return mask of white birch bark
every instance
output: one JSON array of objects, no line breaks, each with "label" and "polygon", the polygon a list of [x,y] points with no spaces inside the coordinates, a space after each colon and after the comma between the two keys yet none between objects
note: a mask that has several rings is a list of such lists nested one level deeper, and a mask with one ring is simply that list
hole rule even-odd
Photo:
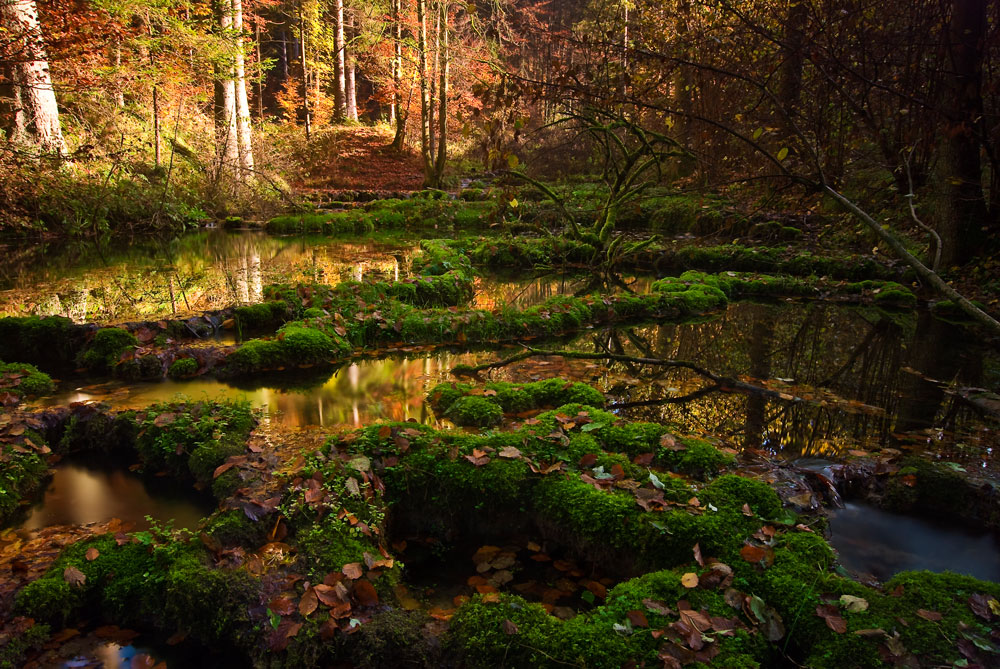
[{"label": "white birch bark", "polygon": [[236,114],[239,149],[239,159],[242,172],[242,181],[253,179],[254,161],[252,142],[252,127],[245,76],[244,37],[243,28],[242,0],[231,0],[232,5],[232,26],[234,35],[233,44],[235,52],[235,73]]},{"label": "white birch bark", "polygon": [[35,145],[44,152],[65,153],[66,147],[62,136],[57,102],[52,84],[36,6],[34,0],[5,0],[0,6],[0,24],[14,38],[14,42],[20,49],[10,67],[11,106],[13,114],[12,139],[17,143]]}]

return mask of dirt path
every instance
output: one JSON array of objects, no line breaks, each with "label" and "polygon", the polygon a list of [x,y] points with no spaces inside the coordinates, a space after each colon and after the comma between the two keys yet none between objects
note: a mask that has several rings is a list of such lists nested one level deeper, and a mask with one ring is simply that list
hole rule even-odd
[{"label": "dirt path", "polygon": [[399,191],[418,190],[422,188],[423,176],[419,156],[412,152],[397,153],[390,146],[393,137],[387,130],[365,126],[333,128],[317,139],[315,152],[310,163],[309,175],[295,186],[302,193],[315,194],[348,190]]}]

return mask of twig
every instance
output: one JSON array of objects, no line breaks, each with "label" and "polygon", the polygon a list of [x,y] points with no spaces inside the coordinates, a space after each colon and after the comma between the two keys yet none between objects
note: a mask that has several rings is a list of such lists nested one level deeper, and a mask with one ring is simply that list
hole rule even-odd
[{"label": "twig", "polygon": [[915,147],[912,147],[910,151],[904,154],[903,158],[909,186],[909,191],[905,196],[909,206],[909,210],[912,218],[917,225],[931,235],[935,242],[935,251],[933,264],[931,269],[936,272],[939,270],[943,244],[940,235],[932,228],[921,221],[916,212],[914,201],[915,197],[912,176],[910,166],[910,158]]}]

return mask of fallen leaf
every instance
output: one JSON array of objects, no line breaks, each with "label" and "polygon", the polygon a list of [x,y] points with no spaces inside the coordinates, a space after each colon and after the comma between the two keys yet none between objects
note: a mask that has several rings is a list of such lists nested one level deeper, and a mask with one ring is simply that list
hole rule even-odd
[{"label": "fallen leaf", "polygon": [[308,588],[300,600],[298,607],[299,612],[302,616],[306,617],[313,613],[318,608],[318,596],[313,588]]},{"label": "fallen leaf", "polygon": [[77,568],[73,566],[69,566],[64,569],[64,580],[72,586],[81,587],[86,583],[86,575]]},{"label": "fallen leaf", "polygon": [[352,580],[356,580],[361,578],[363,574],[363,569],[361,563],[350,563],[343,565],[342,572],[346,577]]},{"label": "fallen leaf", "polygon": [[846,621],[843,617],[839,615],[839,609],[833,605],[828,604],[816,606],[816,615],[824,619],[829,629],[839,634],[844,634],[847,630],[847,626]]},{"label": "fallen leaf", "polygon": [[631,610],[626,613],[626,616],[633,627],[637,627],[646,628],[650,626],[645,615],[641,610]]},{"label": "fallen leaf", "polygon": [[100,554],[99,550],[93,547],[91,547],[86,551],[85,556],[88,561],[92,561],[96,559]]},{"label": "fallen leaf", "polygon": [[698,575],[692,572],[688,572],[683,575],[681,579],[681,583],[685,588],[692,589],[697,587],[699,582]]},{"label": "fallen leaf", "polygon": [[509,635],[513,635],[518,634],[519,630],[517,625],[509,619],[505,619],[502,624],[502,629],[505,634]]},{"label": "fallen leaf", "polygon": [[938,622],[943,619],[943,615],[939,612],[922,609],[918,609],[916,612],[916,615],[926,620],[933,622]]},{"label": "fallen leaf", "polygon": [[869,606],[868,600],[861,598],[845,594],[840,597],[840,604],[849,612],[862,612],[867,610]]},{"label": "fallen leaf", "polygon": [[374,587],[370,581],[366,580],[359,580],[355,582],[353,594],[361,607],[372,607],[378,604],[379,599]]}]

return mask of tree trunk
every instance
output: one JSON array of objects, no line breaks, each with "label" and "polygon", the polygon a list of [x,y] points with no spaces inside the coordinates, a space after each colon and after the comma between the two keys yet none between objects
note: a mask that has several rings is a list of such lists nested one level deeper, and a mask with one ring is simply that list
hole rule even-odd
[{"label": "tree trunk", "polygon": [[343,0],[336,0],[335,9],[335,69],[334,84],[335,102],[334,119],[338,122],[343,122],[347,116],[346,101],[345,47],[344,20],[344,7]]},{"label": "tree trunk", "polygon": [[[227,53],[217,66],[216,79],[216,111],[215,116],[217,149],[222,171],[234,175],[238,174],[240,162],[238,125],[237,116],[237,97],[235,79],[235,66],[232,58]],[[219,0],[215,3],[216,17],[223,34],[228,34],[232,29],[232,9],[231,0]]]},{"label": "tree trunk", "polygon": [[427,62],[426,0],[416,0],[418,31],[418,74],[420,82],[421,112],[421,154],[426,180],[433,174],[433,167],[430,145],[431,137],[430,119],[429,78]]},{"label": "tree trunk", "polygon": [[[353,49],[348,50],[345,43],[345,59],[346,111],[348,120],[358,121],[358,116],[356,92],[356,60],[353,53]],[[349,30],[349,35],[352,39],[356,36],[353,12],[347,12],[350,18],[348,26]]]},{"label": "tree trunk", "polygon": [[61,132],[58,108],[51,80],[35,0],[6,0],[0,7],[0,24],[7,33],[5,40],[13,42],[13,46],[22,57],[10,65],[10,110],[9,137],[16,143],[32,145],[44,152],[65,153],[66,147]]},{"label": "tree trunk", "polygon": [[[438,96],[437,84],[440,68],[440,22],[438,14],[434,9],[433,2],[429,7],[433,17],[433,27],[434,43],[433,52],[434,56],[433,69],[429,74],[429,113],[428,124],[430,129],[429,140],[429,156],[433,167],[437,138],[435,126],[435,118],[437,110]],[[426,175],[426,180],[433,181],[432,175]]]},{"label": "tree trunk", "polygon": [[782,58],[781,73],[779,83],[778,99],[785,110],[790,116],[794,116],[798,108],[802,87],[803,53],[805,30],[808,19],[809,8],[806,0],[792,0],[786,18],[784,40],[781,48]]},{"label": "tree trunk", "polygon": [[235,54],[235,82],[240,165],[242,173],[241,181],[245,182],[253,178],[254,170],[254,162],[252,142],[252,128],[245,75],[244,38],[242,6],[242,0],[231,0],[233,34],[233,46]]},{"label": "tree trunk", "polygon": [[439,104],[437,157],[435,167],[433,186],[439,189],[442,185],[447,156],[448,135],[447,130],[449,78],[449,67],[450,55],[449,50],[448,5],[447,0],[441,0],[439,5],[440,53],[440,75],[438,90],[440,100]]},{"label": "tree trunk", "polygon": [[125,105],[124,88],[122,84],[121,57],[121,39],[116,39],[114,45],[114,63],[115,69],[114,94],[116,105],[122,109]]},{"label": "tree trunk", "polygon": [[301,0],[298,5],[299,13],[300,39],[300,52],[302,68],[302,88],[305,134],[308,142],[311,138],[311,119],[308,101],[308,74],[306,58],[306,38],[305,23],[302,11],[302,5]]},{"label": "tree trunk", "polygon": [[392,25],[394,48],[392,63],[392,79],[394,89],[392,107],[392,113],[395,123],[395,134],[392,145],[393,149],[401,152],[405,139],[405,130],[406,120],[402,106],[402,68],[403,64],[402,41],[402,18],[401,6],[402,0],[392,0]]},{"label": "tree trunk", "polygon": [[975,129],[983,112],[982,81],[987,0],[954,0],[948,32],[948,58],[951,70],[946,73],[946,90],[941,137],[940,175],[941,181],[941,215],[937,228],[943,242],[942,261],[945,266],[962,265],[983,250],[987,213],[982,181],[980,150],[982,145]]}]

